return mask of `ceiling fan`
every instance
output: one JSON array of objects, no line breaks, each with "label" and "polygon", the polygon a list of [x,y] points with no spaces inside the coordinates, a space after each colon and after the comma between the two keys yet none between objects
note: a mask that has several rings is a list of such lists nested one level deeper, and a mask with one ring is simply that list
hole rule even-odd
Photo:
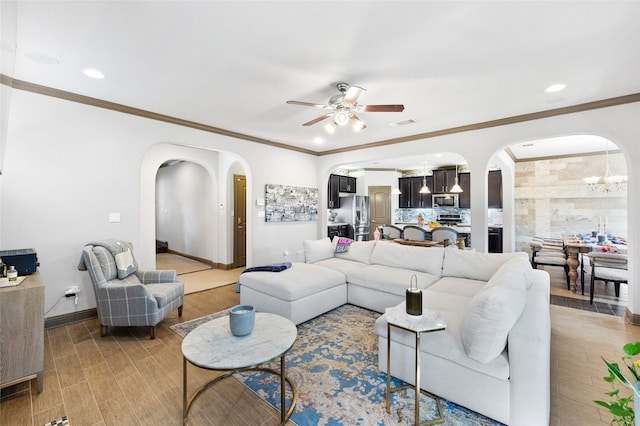
[{"label": "ceiling fan", "polygon": [[345,126],[350,124],[355,131],[359,131],[366,128],[365,123],[359,119],[356,113],[371,112],[402,112],[405,106],[401,104],[393,105],[360,105],[356,102],[367,90],[357,86],[351,86],[346,83],[338,83],[337,88],[340,92],[330,98],[328,104],[320,104],[298,101],[287,101],[288,104],[314,107],[329,110],[329,112],[303,124],[303,126],[310,126],[329,118],[334,118],[324,126],[327,131],[333,134],[337,126]]}]

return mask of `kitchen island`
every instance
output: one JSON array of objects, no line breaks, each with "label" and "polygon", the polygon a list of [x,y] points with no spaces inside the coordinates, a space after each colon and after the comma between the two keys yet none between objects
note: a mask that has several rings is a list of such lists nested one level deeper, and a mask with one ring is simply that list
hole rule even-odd
[{"label": "kitchen island", "polygon": [[[458,231],[459,237],[465,237],[465,246],[470,247],[471,226],[447,225],[442,225],[440,226],[450,228]],[[394,225],[403,228],[409,225],[415,226],[419,226],[417,222],[407,222],[403,223],[401,222]],[[425,224],[420,227],[430,234],[432,230],[432,228]]]}]

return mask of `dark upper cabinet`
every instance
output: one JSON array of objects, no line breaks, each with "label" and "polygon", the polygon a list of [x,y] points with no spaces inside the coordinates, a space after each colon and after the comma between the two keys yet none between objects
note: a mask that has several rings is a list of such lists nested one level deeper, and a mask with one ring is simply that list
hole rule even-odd
[{"label": "dark upper cabinet", "polygon": [[357,182],[356,178],[347,176],[340,176],[339,183],[339,192],[352,193],[356,193],[356,182]]},{"label": "dark upper cabinet", "polygon": [[502,181],[501,170],[495,171],[489,171],[488,176],[487,185],[488,183],[488,208],[503,208],[502,199]]},{"label": "dark upper cabinet", "polygon": [[353,177],[331,174],[329,178],[328,189],[328,208],[340,208],[340,193],[356,193],[356,185],[357,179]]},{"label": "dark upper cabinet", "polygon": [[440,169],[438,170],[433,170],[433,188],[430,188],[433,193],[448,193],[454,184],[456,175],[456,169]]},{"label": "dark upper cabinet", "polygon": [[459,184],[464,192],[459,193],[459,208],[471,208],[470,185],[470,173],[458,173]]},{"label": "dark upper cabinet", "polygon": [[339,190],[340,186],[340,176],[331,174],[329,178],[328,189],[328,208],[339,208],[340,206]]},{"label": "dark upper cabinet", "polygon": [[410,208],[412,199],[412,189],[411,178],[398,178],[398,187],[401,193],[399,196],[399,208]]},{"label": "dark upper cabinet", "polygon": [[[431,194],[421,194],[420,190],[423,184],[423,177],[408,177],[404,178],[399,178],[399,188],[401,192],[399,196],[399,208],[430,208],[432,205],[432,201]],[[431,189],[433,185],[433,178],[427,175],[426,180],[427,186]]]}]

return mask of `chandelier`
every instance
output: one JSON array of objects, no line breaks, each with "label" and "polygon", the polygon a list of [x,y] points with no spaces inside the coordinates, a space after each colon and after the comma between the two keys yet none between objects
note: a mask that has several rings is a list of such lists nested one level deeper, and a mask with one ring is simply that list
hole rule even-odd
[{"label": "chandelier", "polygon": [[610,168],[608,148],[607,147],[606,156],[605,172],[603,176],[592,176],[583,178],[588,187],[589,190],[594,191],[601,191],[607,193],[619,191],[623,189],[621,185],[627,181],[627,175],[613,175]]}]

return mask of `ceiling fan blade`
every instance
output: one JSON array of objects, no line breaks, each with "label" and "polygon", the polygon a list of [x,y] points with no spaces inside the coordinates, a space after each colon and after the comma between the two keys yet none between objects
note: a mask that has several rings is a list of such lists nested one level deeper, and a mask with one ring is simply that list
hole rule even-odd
[{"label": "ceiling fan blade", "polygon": [[347,108],[349,108],[356,103],[360,96],[366,92],[366,89],[356,86],[350,86],[345,95],[342,104]]},{"label": "ceiling fan blade", "polygon": [[313,125],[330,117],[334,115],[334,113],[327,113],[327,114],[320,116],[310,121],[303,124],[302,126],[309,126]]},{"label": "ceiling fan blade", "polygon": [[355,114],[352,114],[350,119],[350,123],[354,131],[358,132],[365,129],[367,127],[365,123],[358,118]]},{"label": "ceiling fan blade", "polygon": [[285,103],[289,104],[296,105],[313,107],[325,109],[331,109],[331,107],[327,105],[317,104],[306,102],[289,100]]},{"label": "ceiling fan blade", "polygon": [[402,112],[404,109],[404,105],[400,104],[395,105],[362,105],[358,106],[358,110],[364,112]]}]

